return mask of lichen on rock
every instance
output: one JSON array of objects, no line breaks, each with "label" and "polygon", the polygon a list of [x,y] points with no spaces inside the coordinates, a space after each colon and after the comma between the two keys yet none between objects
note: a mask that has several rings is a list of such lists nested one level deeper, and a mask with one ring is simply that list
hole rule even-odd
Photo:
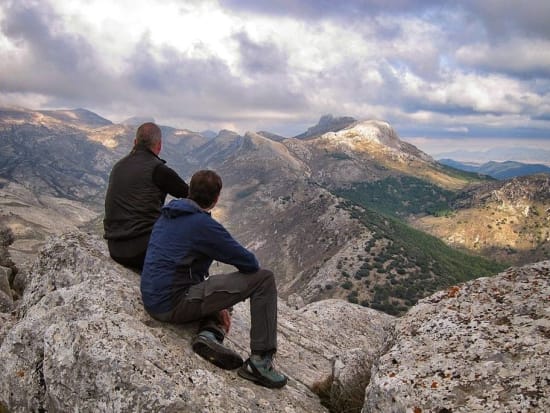
[{"label": "lichen on rock", "polygon": [[381,359],[366,391],[364,412],[379,412],[383,411],[402,412],[416,411],[421,412],[492,412],[496,411],[537,412],[550,411],[550,285],[550,260],[519,268],[511,268],[495,277],[481,278],[433,295],[421,301],[396,323],[396,343]]}]

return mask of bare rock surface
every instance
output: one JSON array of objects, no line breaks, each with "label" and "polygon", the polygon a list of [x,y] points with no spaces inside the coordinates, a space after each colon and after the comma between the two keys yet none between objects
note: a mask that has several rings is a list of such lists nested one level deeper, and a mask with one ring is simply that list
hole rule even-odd
[{"label": "bare rock surface", "polygon": [[[153,320],[143,310],[139,290],[139,276],[110,261],[103,240],[80,231],[50,239],[27,274],[23,297],[15,302],[14,312],[0,314],[0,411],[21,412],[35,411],[248,412],[328,412],[327,405],[335,412],[485,412],[489,411],[550,412],[550,261],[510,269],[494,277],[478,279],[437,293],[421,301],[402,318],[396,319],[383,313],[335,299],[290,306],[279,300],[279,348],[276,365],[290,377],[289,384],[281,390],[264,389],[238,377],[235,371],[221,370],[194,354],[189,346],[197,325],[175,326]],[[248,352],[250,317],[246,302],[236,306],[227,344],[247,358]]]},{"label": "bare rock surface", "polygon": [[[363,362],[360,369],[350,366],[347,376],[368,381],[371,361],[378,358],[391,334],[394,318],[382,313],[337,300],[315,303],[294,311],[279,301],[279,350],[276,365],[290,377],[288,386],[279,390],[264,389],[238,377],[235,371],[221,370],[192,353],[190,342],[196,330],[196,325],[175,326],[153,320],[143,310],[139,290],[139,276],[114,263],[108,256],[103,239],[80,232],[74,232],[49,240],[26,277],[28,281],[15,316],[2,314],[0,334],[0,363],[2,370],[0,381],[0,407],[12,412],[42,411],[181,412],[327,412],[319,398],[311,389],[324,382],[329,390],[333,383],[333,365],[340,358],[339,367],[351,360],[346,354],[352,350]],[[237,306],[227,344],[247,358],[249,338],[248,302]],[[361,398],[365,387],[357,389]]]},{"label": "bare rock surface", "polygon": [[16,322],[16,318],[10,314],[0,312],[0,346],[8,332]]},{"label": "bare rock surface", "polygon": [[549,412],[550,406],[550,260],[518,268],[512,268],[494,277],[482,278],[435,294],[421,301],[396,323],[396,343],[381,359],[367,389],[363,412]]}]

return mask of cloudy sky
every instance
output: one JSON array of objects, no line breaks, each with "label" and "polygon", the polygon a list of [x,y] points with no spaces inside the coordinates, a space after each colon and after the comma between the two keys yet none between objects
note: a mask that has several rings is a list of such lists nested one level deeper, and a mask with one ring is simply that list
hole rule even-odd
[{"label": "cloudy sky", "polygon": [[389,120],[402,138],[431,153],[456,147],[483,148],[505,143],[550,149],[550,0],[472,0],[456,1],[434,0],[271,0],[1,0],[0,11],[0,105],[18,105],[31,108],[87,108],[117,123],[131,116],[150,116],[163,124],[196,130],[229,128],[238,132],[265,130],[287,136],[297,135],[316,123],[322,114]]}]

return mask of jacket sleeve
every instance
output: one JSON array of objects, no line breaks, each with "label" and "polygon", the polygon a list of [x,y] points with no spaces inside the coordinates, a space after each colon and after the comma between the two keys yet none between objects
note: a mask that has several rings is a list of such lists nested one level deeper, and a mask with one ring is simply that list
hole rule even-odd
[{"label": "jacket sleeve", "polygon": [[153,174],[153,180],[154,184],[158,187],[164,192],[169,194],[177,198],[186,198],[188,194],[188,186],[185,182],[174,170],[163,164],[161,164],[154,169]]},{"label": "jacket sleeve", "polygon": [[225,228],[215,220],[210,218],[206,224],[201,229],[200,241],[195,246],[199,251],[217,261],[235,266],[240,272],[247,273],[252,273],[259,270],[259,264],[254,254],[245,248],[233,238]]}]

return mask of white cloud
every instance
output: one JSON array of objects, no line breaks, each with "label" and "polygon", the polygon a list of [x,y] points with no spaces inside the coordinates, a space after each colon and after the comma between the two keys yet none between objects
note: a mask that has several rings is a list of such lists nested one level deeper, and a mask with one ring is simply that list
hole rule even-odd
[{"label": "white cloud", "polygon": [[[539,24],[543,19],[533,11],[521,12],[513,25],[497,25],[502,17],[515,18],[509,2],[496,11],[466,0],[459,7],[449,2],[404,2],[405,14],[399,6],[384,6],[384,2],[331,3],[321,14],[311,1],[292,2],[294,13],[276,14],[271,6],[264,10],[253,2],[205,0],[182,1],[112,0],[9,0],[0,5],[0,57],[4,63],[0,76],[0,101],[36,102],[36,106],[82,106],[99,111],[103,116],[121,119],[140,113],[181,127],[214,128],[218,125],[233,125],[240,130],[273,127],[275,132],[297,134],[325,113],[386,119],[404,129],[427,127],[453,133],[466,130],[473,134],[478,127],[529,127],[547,131],[550,123],[550,41],[542,26],[527,32],[528,23]],[[507,33],[496,42],[493,33]],[[543,15],[548,7],[539,5]]]}]

